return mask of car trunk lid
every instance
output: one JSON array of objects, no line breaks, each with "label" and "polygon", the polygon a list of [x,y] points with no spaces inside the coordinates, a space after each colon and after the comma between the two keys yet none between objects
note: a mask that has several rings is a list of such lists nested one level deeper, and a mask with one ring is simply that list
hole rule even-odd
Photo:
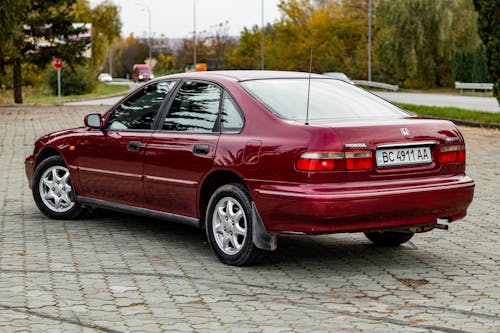
[{"label": "car trunk lid", "polygon": [[[451,144],[463,144],[463,138],[454,124],[448,121],[428,119],[410,118],[390,119],[392,120],[342,121],[312,120],[311,124],[330,127],[340,139],[347,157],[348,152],[371,152],[372,166],[366,170],[347,170],[347,179],[355,181],[382,179],[410,178],[460,172],[464,163],[440,163],[440,156],[441,146]],[[349,156],[362,156],[362,154],[349,154]]]}]

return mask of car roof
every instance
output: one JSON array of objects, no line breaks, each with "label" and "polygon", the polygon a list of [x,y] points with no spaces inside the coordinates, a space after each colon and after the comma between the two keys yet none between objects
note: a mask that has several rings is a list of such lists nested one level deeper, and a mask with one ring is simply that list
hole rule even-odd
[{"label": "car roof", "polygon": [[[217,71],[195,72],[190,72],[182,73],[171,75],[168,77],[195,78],[199,78],[212,79],[219,77],[231,78],[238,81],[252,80],[259,79],[272,79],[305,78],[309,78],[309,73],[304,72],[282,71],[260,70],[229,70],[225,71]],[[325,78],[325,76],[317,74],[312,73],[311,76],[313,78]]]}]

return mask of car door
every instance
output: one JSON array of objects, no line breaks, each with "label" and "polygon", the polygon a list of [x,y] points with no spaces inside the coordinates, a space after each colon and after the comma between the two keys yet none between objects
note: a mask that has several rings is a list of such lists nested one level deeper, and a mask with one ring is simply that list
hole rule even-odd
[{"label": "car door", "polygon": [[110,112],[103,130],[93,130],[91,134],[80,142],[78,163],[81,188],[79,195],[97,199],[135,206],[144,206],[144,192],[142,178],[144,149],[153,132],[153,125],[169,93],[178,81],[162,81],[145,86],[123,101]]},{"label": "car door", "polygon": [[222,92],[220,87],[212,83],[200,81],[191,80],[183,82],[172,101],[165,118],[160,124],[161,128],[153,133],[147,144],[144,159],[144,185],[148,208],[190,217],[197,217],[197,189],[204,176],[212,167],[219,137],[218,121]]}]

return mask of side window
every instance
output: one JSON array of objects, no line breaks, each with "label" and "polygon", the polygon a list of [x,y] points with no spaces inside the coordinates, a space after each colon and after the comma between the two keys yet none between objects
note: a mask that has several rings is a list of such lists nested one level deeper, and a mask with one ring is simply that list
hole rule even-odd
[{"label": "side window", "polygon": [[161,82],[147,86],[130,97],[120,104],[111,114],[108,121],[107,129],[111,130],[144,129],[151,129],[153,123],[156,115],[160,107],[168,93],[175,85],[176,81],[167,81],[165,82]]},{"label": "side window", "polygon": [[183,83],[173,101],[163,125],[163,130],[184,132],[205,133],[213,132],[219,112],[219,107],[221,95],[221,89],[215,85],[203,82],[188,81]]},{"label": "side window", "polygon": [[221,131],[224,133],[235,133],[240,132],[243,127],[244,121],[242,116],[232,98],[228,94],[224,94],[223,102],[222,106],[221,123]]}]

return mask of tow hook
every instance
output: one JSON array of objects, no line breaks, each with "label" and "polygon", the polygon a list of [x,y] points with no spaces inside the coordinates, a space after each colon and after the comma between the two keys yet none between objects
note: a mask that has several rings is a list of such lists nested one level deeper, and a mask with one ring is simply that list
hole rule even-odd
[{"label": "tow hook", "polygon": [[412,233],[420,233],[430,231],[434,229],[448,230],[449,226],[445,224],[437,223],[436,221],[436,223],[429,225],[424,226],[412,227],[408,228],[408,231]]},{"label": "tow hook", "polygon": [[434,223],[434,228],[440,229],[443,230],[448,230],[449,226],[444,224],[436,223],[435,225]]}]

